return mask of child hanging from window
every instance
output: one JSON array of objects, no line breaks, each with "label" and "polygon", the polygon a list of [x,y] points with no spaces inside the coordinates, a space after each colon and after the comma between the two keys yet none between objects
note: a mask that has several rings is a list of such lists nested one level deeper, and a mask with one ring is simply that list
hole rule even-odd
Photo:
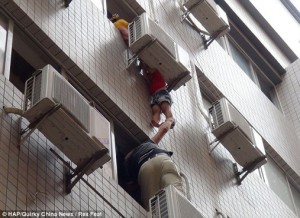
[{"label": "child hanging from window", "polygon": [[145,76],[147,81],[149,82],[149,89],[151,96],[151,100],[152,118],[150,122],[151,125],[158,128],[161,124],[160,123],[160,116],[162,112],[165,116],[167,121],[170,121],[172,124],[170,129],[174,128],[175,122],[171,109],[171,106],[173,102],[171,96],[168,91],[167,88],[167,84],[164,79],[160,71],[156,69],[151,68],[141,61],[140,66],[143,70],[143,76]]}]

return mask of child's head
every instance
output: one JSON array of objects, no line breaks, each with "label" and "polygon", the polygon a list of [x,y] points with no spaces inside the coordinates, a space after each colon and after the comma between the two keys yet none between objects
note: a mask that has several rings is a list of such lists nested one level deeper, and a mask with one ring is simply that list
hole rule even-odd
[{"label": "child's head", "polygon": [[113,23],[117,21],[117,19],[118,21],[120,17],[119,16],[116,12],[115,15],[114,13],[110,19]]}]

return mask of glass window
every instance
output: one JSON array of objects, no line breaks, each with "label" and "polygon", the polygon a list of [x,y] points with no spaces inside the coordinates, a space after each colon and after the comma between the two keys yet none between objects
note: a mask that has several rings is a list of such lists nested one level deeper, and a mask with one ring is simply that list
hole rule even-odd
[{"label": "glass window", "polygon": [[272,97],[270,93],[273,88],[273,85],[269,82],[268,81],[264,76],[259,73],[257,73],[257,76],[261,90],[272,102]]},{"label": "glass window", "polygon": [[249,77],[261,90],[281,112],[281,108],[279,100],[276,93],[275,87],[271,81],[265,76],[265,74],[258,69],[254,62],[248,58],[246,54],[244,54],[241,50],[230,38],[226,37],[225,36],[223,41],[219,40],[219,44],[225,49],[225,48],[227,44],[227,50],[229,54],[233,59]]},{"label": "glass window", "polygon": [[265,164],[265,168],[268,184],[269,186],[290,209],[296,213],[294,206],[293,201],[289,187],[288,181],[285,174],[277,165],[271,158],[268,158],[268,162]]},{"label": "glass window", "polygon": [[229,42],[231,55],[234,60],[242,69],[249,77],[250,79],[254,81],[254,77],[252,72],[251,69],[249,61],[247,60],[245,56],[232,42],[228,40]]},{"label": "glass window", "polygon": [[0,14],[0,74],[3,74],[4,69],[5,55],[6,48],[7,36],[7,25],[8,21]]},{"label": "glass window", "polygon": [[280,103],[276,93],[275,86],[261,73],[256,69],[255,71],[256,73],[258,82],[261,90],[278,109],[281,110]]}]

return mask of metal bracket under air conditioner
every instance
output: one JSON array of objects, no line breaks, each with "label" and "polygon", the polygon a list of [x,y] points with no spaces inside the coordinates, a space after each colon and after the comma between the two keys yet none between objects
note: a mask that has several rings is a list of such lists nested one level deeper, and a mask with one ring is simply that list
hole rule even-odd
[{"label": "metal bracket under air conditioner", "polygon": [[227,28],[227,26],[223,26],[223,27],[219,29],[219,30],[215,32],[211,35],[210,35],[209,39],[206,39],[204,35],[201,35],[201,36],[204,40],[204,46],[206,50],[210,44],[216,39],[217,39],[220,34]]},{"label": "metal bracket under air conditioner", "polygon": [[182,16],[181,21],[182,22],[186,19],[187,19],[189,15],[191,12],[191,10],[204,2],[204,0],[201,0],[199,1],[194,4],[188,9],[186,11],[182,5],[181,6],[182,10],[185,10],[184,12]]},{"label": "metal bracket under air conditioner", "polygon": [[[221,28],[212,34],[208,33],[208,32],[197,27],[195,23],[193,22],[189,16],[191,14],[191,10],[205,1],[203,0],[201,0],[193,5],[188,9],[184,9],[183,5],[182,7],[182,11],[183,9],[184,11],[181,17],[181,22],[184,22],[182,21],[187,20],[190,25],[199,33],[202,39],[204,44],[204,48],[207,49],[210,44],[216,39],[217,39],[220,34],[228,27],[226,26],[225,26]],[[210,38],[206,39],[205,35],[210,36],[208,37]]]},{"label": "metal bracket under air conditioner", "polygon": [[[54,149],[50,148],[50,150],[57,158],[61,160],[66,168],[65,169],[65,190],[67,194],[71,193],[72,188],[77,184],[83,176],[92,166],[98,159],[102,157],[107,153],[107,149],[103,149],[95,153],[95,154],[80,165],[78,165],[75,169],[71,166],[70,162],[65,161]],[[73,177],[75,179],[72,181]]]},{"label": "metal bracket under air conditioner", "polygon": [[209,146],[210,146],[215,143],[216,143],[213,147],[213,148],[209,150],[209,154],[211,154],[216,147],[220,144],[220,141],[230,133],[234,131],[234,130],[238,128],[237,124],[236,126],[235,126],[231,129],[227,131],[222,134],[217,138],[210,142],[209,141]]},{"label": "metal bracket under air conditioner", "polygon": [[233,168],[237,182],[238,185],[241,185],[242,182],[251,171],[252,173],[252,171],[261,161],[265,160],[266,156],[262,156],[251,163],[245,167],[240,171],[239,171],[236,163],[233,163]]},{"label": "metal bracket under air conditioner", "polygon": [[138,56],[134,54],[131,54],[133,53],[129,50],[131,49],[125,49],[123,53],[124,61],[126,65],[126,69],[129,70],[134,66],[138,66],[137,65]]}]

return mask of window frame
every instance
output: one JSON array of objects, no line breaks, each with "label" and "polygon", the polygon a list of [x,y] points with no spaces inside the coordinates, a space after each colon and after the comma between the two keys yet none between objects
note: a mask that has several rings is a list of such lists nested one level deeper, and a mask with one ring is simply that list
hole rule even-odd
[{"label": "window frame", "polygon": [[111,119],[110,122],[111,129],[110,127],[111,146],[110,151],[111,159],[112,175],[112,179],[118,184],[119,184],[118,179],[118,173],[117,160],[116,145],[116,141],[115,136],[116,138],[115,131],[114,123]]},{"label": "window frame", "polygon": [[[251,60],[251,59],[241,47],[236,43],[234,39],[229,36],[224,38],[228,39],[226,41],[226,42],[228,49],[228,53],[233,59],[236,62],[233,57],[233,51],[232,46],[240,52],[243,57],[244,58],[245,58],[248,64],[250,71],[251,76],[247,76],[256,84],[257,84],[257,80],[258,80],[253,68],[252,64],[254,64]],[[239,65],[238,62],[237,64]],[[246,72],[245,73],[248,75]]]},{"label": "window frame", "polygon": [[12,54],[13,38],[14,22],[2,13],[1,14],[0,19],[5,18],[4,23],[6,23],[7,27],[6,31],[7,31],[6,35],[6,39],[4,56],[3,67],[3,71],[2,76],[3,74],[5,78],[9,79],[10,74],[11,56]]},{"label": "window frame", "polygon": [[12,54],[13,42],[13,36],[14,24],[12,20],[9,20],[8,23],[7,37],[6,48],[6,52],[4,66],[4,76],[9,79],[10,73],[11,58]]},{"label": "window frame", "polygon": [[[21,58],[35,69],[39,69],[43,67],[47,64],[51,64],[58,72],[62,73],[62,69],[55,59],[37,42],[34,38],[20,27],[16,21],[16,24],[13,20],[6,16],[8,21],[7,30],[7,38],[5,55],[4,70],[2,75],[13,84],[18,88],[15,82],[16,82],[12,77],[13,74],[11,66],[13,61],[14,61],[13,57],[13,53],[16,52]],[[25,81],[21,80],[23,84],[25,87]],[[24,94],[24,91],[20,90],[23,94]]]}]

